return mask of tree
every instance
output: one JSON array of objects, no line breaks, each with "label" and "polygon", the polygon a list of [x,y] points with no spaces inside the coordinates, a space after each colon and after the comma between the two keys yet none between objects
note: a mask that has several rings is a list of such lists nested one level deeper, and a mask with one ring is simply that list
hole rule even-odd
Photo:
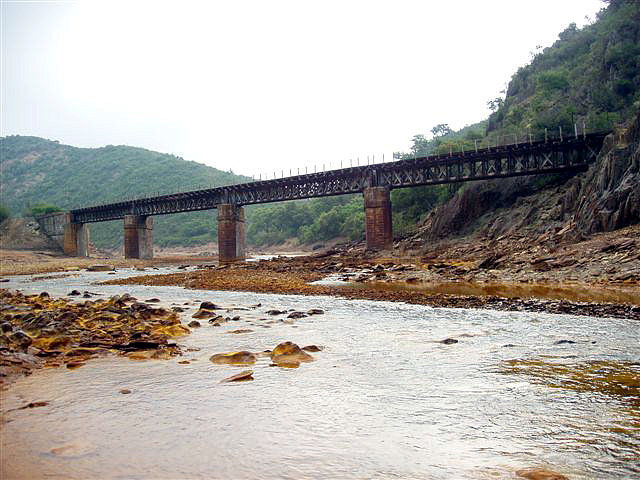
[{"label": "tree", "polygon": [[504,105],[504,101],[502,98],[498,97],[496,98],[488,101],[487,104],[488,108],[493,112],[494,112],[500,109]]},{"label": "tree", "polygon": [[440,137],[444,136],[453,132],[451,128],[450,128],[448,124],[438,124],[431,129],[431,133],[432,133],[434,137]]}]

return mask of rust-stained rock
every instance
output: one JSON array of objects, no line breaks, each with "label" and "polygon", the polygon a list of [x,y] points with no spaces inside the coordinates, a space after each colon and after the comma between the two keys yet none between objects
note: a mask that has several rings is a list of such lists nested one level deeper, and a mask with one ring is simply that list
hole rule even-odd
[{"label": "rust-stained rock", "polygon": [[217,316],[215,312],[203,309],[201,309],[192,315],[192,318],[200,319],[213,317]]},{"label": "rust-stained rock", "polygon": [[246,351],[241,351],[239,352],[234,352],[215,354],[209,358],[211,362],[217,364],[240,365],[247,365],[256,363],[257,359],[256,355],[250,352]]},{"label": "rust-stained rock", "polygon": [[165,309],[134,302],[134,298],[127,294],[77,304],[65,299],[55,299],[47,295],[27,295],[0,289],[0,297],[4,306],[0,314],[1,333],[0,344],[4,350],[0,351],[0,382],[8,375],[19,373],[29,373],[34,367],[65,365],[69,368],[77,368],[98,354],[118,351],[131,353],[140,350],[153,350],[150,354],[138,355],[145,358],[163,359],[181,353],[177,345],[168,343],[168,337],[189,334],[190,330],[181,324],[176,314]]},{"label": "rust-stained rock", "polygon": [[324,348],[323,346],[311,345],[307,345],[309,346],[302,347],[302,350],[310,352],[318,352],[323,350]]},{"label": "rust-stained rock", "polygon": [[220,383],[238,382],[243,381],[248,381],[253,380],[253,371],[251,370],[246,370],[238,374],[228,377],[222,380],[221,381]]},{"label": "rust-stained rock", "polygon": [[541,468],[527,468],[516,471],[516,475],[523,478],[530,480],[569,480],[566,476],[558,473]]},{"label": "rust-stained rock", "polygon": [[68,369],[75,369],[85,365],[86,363],[87,362],[79,361],[70,361],[65,364]]},{"label": "rust-stained rock", "polygon": [[271,358],[274,364],[289,363],[310,362],[314,360],[312,356],[303,351],[297,344],[287,341],[280,344],[273,349],[271,353]]},{"label": "rust-stained rock", "polygon": [[300,366],[300,362],[294,361],[283,361],[281,360],[276,363],[275,362],[269,365],[271,366],[275,366],[283,368],[297,368]]}]

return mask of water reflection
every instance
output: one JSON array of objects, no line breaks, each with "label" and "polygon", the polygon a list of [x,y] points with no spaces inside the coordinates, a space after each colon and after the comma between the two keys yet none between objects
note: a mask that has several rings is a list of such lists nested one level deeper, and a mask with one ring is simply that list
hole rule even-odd
[{"label": "water reflection", "polygon": [[[36,293],[45,289],[55,296],[86,288],[106,296],[126,291],[141,299],[159,297],[161,306],[179,305],[186,309],[181,318],[187,323],[201,301],[209,300],[230,309],[249,307],[224,314],[241,317],[215,328],[206,323],[178,341],[188,350],[183,357],[164,361],[134,361],[121,357],[98,358],[75,370],[48,369],[25,378],[3,393],[2,412],[39,400],[50,401],[49,406],[5,412],[2,432],[2,457],[3,478],[415,478],[436,479],[513,478],[514,470],[532,465],[549,466],[573,479],[633,478],[637,473],[640,432],[635,381],[640,350],[640,334],[635,321],[530,313],[431,308],[426,306],[329,298],[225,292],[204,292],[165,287],[91,285],[108,276],[97,273],[32,282],[14,277],[8,287]],[[252,368],[254,381],[239,383],[219,383],[224,379],[246,370],[247,366],[215,365],[208,358],[216,353],[238,351],[261,352],[287,340],[303,345],[324,345],[324,351],[312,353],[315,360],[296,369],[270,367],[270,358],[259,356]],[[268,309],[305,311],[320,307],[325,313],[285,323],[286,315],[267,316]],[[459,340],[454,344],[439,343],[448,337]],[[228,334],[243,329],[252,332]]]}]

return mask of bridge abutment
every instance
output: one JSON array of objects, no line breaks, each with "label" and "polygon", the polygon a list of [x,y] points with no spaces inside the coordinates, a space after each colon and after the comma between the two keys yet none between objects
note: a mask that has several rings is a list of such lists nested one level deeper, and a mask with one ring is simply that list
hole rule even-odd
[{"label": "bridge abutment", "polygon": [[217,206],[218,216],[218,239],[219,263],[228,263],[245,260],[245,220],[243,207],[232,204],[220,204]]},{"label": "bridge abutment", "polygon": [[86,224],[73,222],[71,213],[66,213],[64,219],[63,246],[64,253],[69,256],[82,257],[89,257],[89,226]]},{"label": "bridge abutment", "polygon": [[124,258],[147,259],[153,258],[153,219],[151,216],[129,215],[124,215]]},{"label": "bridge abutment", "polygon": [[390,191],[388,187],[366,187],[363,192],[364,200],[366,241],[368,250],[383,250],[392,248],[393,242],[391,207]]}]

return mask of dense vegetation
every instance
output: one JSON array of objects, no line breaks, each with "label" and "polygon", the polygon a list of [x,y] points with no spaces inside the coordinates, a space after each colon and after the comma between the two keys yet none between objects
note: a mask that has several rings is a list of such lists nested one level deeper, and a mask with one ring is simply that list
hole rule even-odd
[{"label": "dense vegetation", "polygon": [[10,213],[8,209],[5,207],[0,205],[0,223],[4,221],[6,219],[10,217]]},{"label": "dense vegetation", "polygon": [[581,29],[572,24],[560,34],[554,45],[538,52],[527,66],[520,68],[511,78],[504,101],[499,98],[491,102],[494,113],[489,117],[489,131],[518,132],[528,130],[538,133],[561,126],[567,132],[574,132],[574,124],[581,128],[584,123],[588,129],[608,129],[629,117],[640,108],[640,2],[620,0],[608,1],[608,8],[598,13],[596,22]]},{"label": "dense vegetation", "polygon": [[[487,103],[492,112],[488,119],[454,132],[447,124],[435,125],[428,134],[414,135],[410,152],[398,152],[394,156],[401,159],[473,148],[477,144],[495,143],[501,139],[543,134],[545,129],[556,132],[559,127],[570,134],[584,125],[589,129],[606,129],[627,119],[640,108],[640,1],[611,0],[593,24],[578,29],[575,24],[570,25],[553,45],[536,53],[529,64],[519,69],[512,77],[504,96],[492,99]],[[33,137],[13,137],[0,139],[2,178],[2,201],[16,214],[45,201],[64,208],[116,200],[135,195],[163,193],[196,188],[203,185],[222,185],[247,179],[174,156],[126,146],[109,146],[98,149],[80,149]],[[251,207],[246,208],[248,243],[255,245],[275,244],[294,237],[306,244],[341,237],[356,240],[364,238],[364,216],[362,195],[354,195]],[[196,245],[216,240],[215,211],[155,217],[154,238],[157,245]],[[450,185],[397,190],[392,192],[394,232],[399,235],[410,229],[427,213],[456,194],[460,186]],[[94,241],[101,246],[115,246],[122,242],[121,222],[106,222],[92,227]],[[535,182],[539,188],[545,185],[543,176]]]}]

